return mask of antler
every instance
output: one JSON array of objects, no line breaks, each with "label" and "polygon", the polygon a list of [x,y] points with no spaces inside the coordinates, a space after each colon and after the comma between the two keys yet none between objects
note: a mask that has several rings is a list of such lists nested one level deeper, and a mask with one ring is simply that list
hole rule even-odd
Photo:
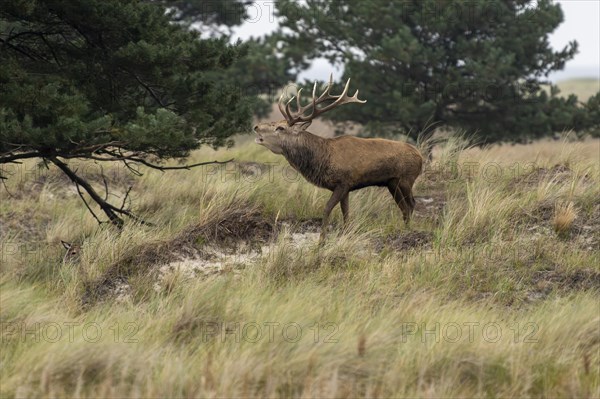
[{"label": "antler", "polygon": [[[334,96],[329,93],[333,85],[333,78],[331,73],[329,82],[323,93],[317,99],[316,95],[317,83],[313,85],[312,102],[302,107],[300,100],[302,89],[299,89],[296,96],[296,112],[291,111],[291,104],[295,97],[292,97],[284,106],[284,94],[282,94],[278,102],[279,110],[285,118],[289,126],[291,126],[299,122],[309,122],[321,114],[326,112],[341,105],[349,103],[366,103],[366,100],[362,100],[358,99],[358,89],[353,96],[348,96],[350,78],[346,83],[344,90],[340,95]],[[331,104],[318,108],[317,105],[333,100]],[[309,108],[313,111],[308,115],[304,115]]]}]

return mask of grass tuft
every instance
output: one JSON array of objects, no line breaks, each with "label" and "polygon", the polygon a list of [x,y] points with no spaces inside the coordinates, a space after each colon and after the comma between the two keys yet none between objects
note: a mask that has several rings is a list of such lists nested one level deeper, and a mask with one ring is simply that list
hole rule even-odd
[{"label": "grass tuft", "polygon": [[570,231],[577,216],[577,213],[575,208],[573,202],[567,202],[569,203],[558,204],[555,209],[554,215],[552,220],[552,224],[555,232],[560,236],[566,236]]}]

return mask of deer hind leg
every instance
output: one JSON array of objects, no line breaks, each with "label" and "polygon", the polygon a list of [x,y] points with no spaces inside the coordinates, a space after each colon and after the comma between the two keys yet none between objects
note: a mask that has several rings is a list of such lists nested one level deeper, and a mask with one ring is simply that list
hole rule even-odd
[{"label": "deer hind leg", "polygon": [[326,235],[329,217],[334,207],[348,195],[348,190],[342,187],[337,187],[333,192],[332,196],[331,196],[326,205],[322,222],[322,228],[320,238],[321,242],[325,239]]},{"label": "deer hind leg", "polygon": [[416,202],[413,195],[411,186],[400,184],[400,189],[409,206],[409,211],[411,215],[416,205]]},{"label": "deer hind leg", "polygon": [[413,206],[411,206],[411,195],[405,196],[406,188],[403,189],[399,180],[393,180],[388,183],[388,188],[398,206],[401,210],[403,215],[404,220],[407,225],[409,224]]}]

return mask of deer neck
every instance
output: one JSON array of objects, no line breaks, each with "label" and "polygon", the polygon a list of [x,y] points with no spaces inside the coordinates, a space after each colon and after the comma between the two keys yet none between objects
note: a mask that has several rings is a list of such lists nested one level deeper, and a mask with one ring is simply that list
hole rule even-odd
[{"label": "deer neck", "polygon": [[327,174],[329,167],[329,144],[327,139],[317,136],[306,131],[302,131],[285,142],[282,147],[283,154],[290,164],[310,182],[321,187],[328,187],[326,180]]}]

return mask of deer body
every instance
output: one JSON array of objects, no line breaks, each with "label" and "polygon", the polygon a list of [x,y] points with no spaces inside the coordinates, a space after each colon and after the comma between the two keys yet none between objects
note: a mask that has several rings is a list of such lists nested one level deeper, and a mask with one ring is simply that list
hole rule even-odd
[{"label": "deer body", "polygon": [[342,136],[331,139],[323,138],[306,131],[304,131],[283,146],[283,154],[290,164],[310,182],[320,187],[333,191],[340,186],[344,186],[350,191],[370,186],[382,186],[387,187],[391,181],[396,180],[405,182],[407,186],[412,187],[414,181],[421,172],[422,158],[416,147],[406,143],[382,139],[368,139],[349,136]]},{"label": "deer body", "polygon": [[[358,99],[358,92],[352,97],[347,96],[348,82],[341,96],[329,96],[332,80],[322,95],[317,100],[314,85],[312,103],[304,107],[300,106],[299,91],[297,96],[298,112],[294,116],[290,110],[290,100],[284,108],[280,100],[280,109],[286,120],[259,124],[254,129],[257,135],[256,143],[265,146],[274,153],[283,155],[294,169],[303,175],[309,182],[333,192],[325,208],[321,238],[324,238],[329,216],[333,208],[340,203],[345,223],[349,216],[349,192],[369,186],[386,186],[403,213],[404,220],[408,224],[415,205],[412,188],[422,169],[423,158],[417,149],[408,143],[382,139],[345,136],[329,139],[316,136],[306,130],[315,116],[339,105],[352,102],[365,102]],[[336,100],[331,104],[318,109],[317,105],[329,100]],[[311,116],[303,116],[309,106],[313,109]]]}]

